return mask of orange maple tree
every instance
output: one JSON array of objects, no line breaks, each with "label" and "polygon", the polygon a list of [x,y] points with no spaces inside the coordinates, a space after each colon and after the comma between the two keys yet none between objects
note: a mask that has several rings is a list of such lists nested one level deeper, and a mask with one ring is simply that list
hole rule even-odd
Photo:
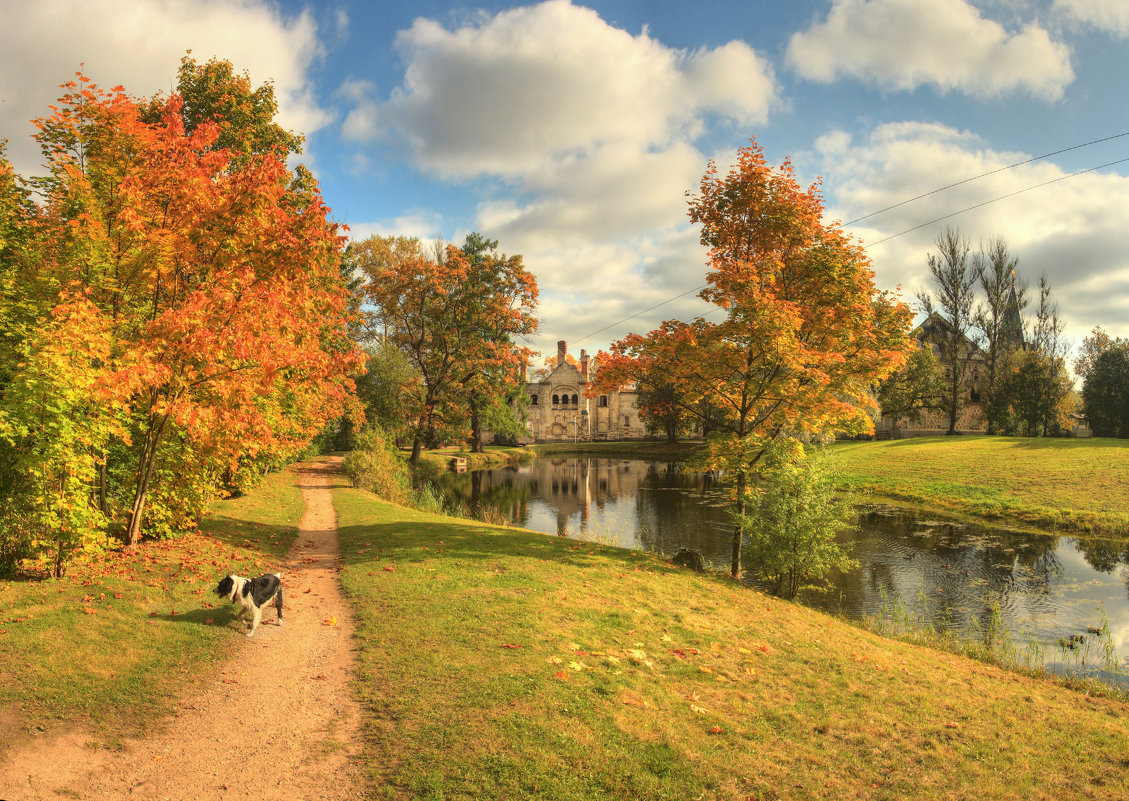
[{"label": "orange maple tree", "polygon": [[128,438],[116,449],[123,485],[126,540],[137,543],[155,475],[163,470],[171,481],[215,486],[215,467],[264,452],[292,452],[342,409],[361,358],[346,332],[346,295],[338,269],[343,240],[308,173],[287,170],[285,146],[250,151],[216,144],[229,129],[195,111],[191,130],[186,129],[182,98],[176,94],[139,102],[118,87],[106,93],[81,75],[70,83],[52,114],[36,123],[50,174],[37,182],[45,200],[37,220],[36,293],[45,298],[62,290],[83,292],[104,317],[115,344],[102,366],[105,384],[128,388]]},{"label": "orange maple tree", "polygon": [[[703,465],[735,474],[738,520],[744,514],[748,483],[767,442],[785,432],[862,431],[869,428],[870,386],[902,365],[909,351],[910,309],[890,293],[877,290],[866,252],[835,224],[825,224],[819,184],[801,188],[788,161],[775,169],[768,165],[756,141],[738,152],[737,165],[723,177],[711,161],[696,195],[690,197],[690,220],[702,225],[701,242],[709,248],[707,284],[699,296],[717,306],[725,315],[721,321],[668,321],[647,335],[630,334],[599,355],[598,387],[607,389],[660,374],[677,390],[672,395],[686,412],[708,420],[716,433],[709,438]],[[731,573],[740,574],[742,525],[734,530]]]},{"label": "orange maple tree", "polygon": [[357,261],[369,279],[364,291],[374,306],[380,329],[408,358],[421,377],[404,388],[405,401],[415,422],[411,462],[417,463],[423,446],[439,429],[470,426],[476,403],[494,402],[505,395],[504,386],[523,377],[533,352],[515,340],[536,330],[537,321],[533,314],[537,299],[536,279],[523,266],[521,257],[496,254],[489,249],[472,259],[461,249],[449,245],[440,259],[425,258],[417,240],[376,238],[360,243],[355,250]]}]

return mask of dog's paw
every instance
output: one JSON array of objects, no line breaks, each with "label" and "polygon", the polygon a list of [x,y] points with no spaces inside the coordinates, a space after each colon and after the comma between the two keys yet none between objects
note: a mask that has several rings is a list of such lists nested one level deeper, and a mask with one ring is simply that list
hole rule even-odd
[{"label": "dog's paw", "polygon": [[250,631],[252,632],[248,632],[245,636],[248,638],[250,638],[254,635],[254,631]]}]

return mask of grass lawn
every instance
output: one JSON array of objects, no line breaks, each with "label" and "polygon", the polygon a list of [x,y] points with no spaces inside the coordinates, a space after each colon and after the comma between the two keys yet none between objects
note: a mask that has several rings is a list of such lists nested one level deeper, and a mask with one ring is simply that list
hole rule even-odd
[{"label": "grass lawn", "polygon": [[367,759],[377,797],[395,799],[1121,799],[1129,797],[1129,706],[946,653],[884,639],[794,604],[776,601],[718,576],[699,576],[643,554],[418,512],[382,502],[364,490],[335,489],[344,560],[343,583],[358,615],[358,694],[366,710]]},{"label": "grass lawn", "polygon": [[269,476],[261,488],[245,497],[221,502],[197,532],[163,542],[145,542],[135,550],[112,553],[100,560],[73,564],[64,579],[57,581],[36,577],[0,582],[0,729],[0,750],[33,728],[42,730],[78,723],[111,740],[148,729],[181,689],[219,656],[219,645],[230,637],[231,608],[219,604],[210,592],[225,572],[254,573],[275,569],[292,542],[305,507],[290,470]]},{"label": "grass lawn", "polygon": [[1045,439],[971,436],[959,437],[914,438],[875,442],[842,442],[834,446],[850,488],[890,499],[914,502],[976,516],[1049,528],[1118,535],[1129,534],[1129,512],[1124,504],[1129,495],[1129,440],[1101,439]]}]

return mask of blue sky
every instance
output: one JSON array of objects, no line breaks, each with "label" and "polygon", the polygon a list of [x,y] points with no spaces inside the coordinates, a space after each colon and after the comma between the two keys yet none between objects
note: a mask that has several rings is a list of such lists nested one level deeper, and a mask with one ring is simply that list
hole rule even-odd
[{"label": "blue sky", "polygon": [[[308,135],[304,161],[318,174],[326,201],[357,237],[394,233],[459,241],[472,229],[499,240],[502,251],[521,254],[540,285],[542,328],[533,343],[548,356],[559,338],[594,353],[628,331],[647,331],[666,318],[687,319],[710,309],[687,291],[703,284],[706,256],[686,216],[685,191],[694,189],[711,157],[725,169],[738,148],[754,135],[774,163],[790,156],[804,182],[822,176],[829,217],[849,220],[940,187],[1049,152],[1129,132],[1124,76],[1129,75],[1129,3],[1124,0],[796,0],[792,2],[627,2],[460,5],[448,2],[417,3],[107,0],[0,0],[0,132],[21,175],[35,174],[38,161],[28,120],[43,113],[81,61],[94,81],[142,95],[170,89],[183,51],[226,58],[257,81],[275,81],[283,125]],[[1075,345],[1095,325],[1129,337],[1129,161],[1060,181],[1071,172],[1129,158],[1129,135],[1000,172],[888,211],[849,228],[868,246],[880,287],[901,286],[908,301],[925,278],[927,256],[942,225],[956,225],[976,244],[1002,235],[1031,282],[1048,273]],[[1016,192],[1020,194],[889,239],[933,219]]]}]

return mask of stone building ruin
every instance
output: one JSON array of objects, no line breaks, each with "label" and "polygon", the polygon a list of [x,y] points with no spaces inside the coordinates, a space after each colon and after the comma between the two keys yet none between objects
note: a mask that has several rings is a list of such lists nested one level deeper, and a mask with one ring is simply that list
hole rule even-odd
[{"label": "stone building ruin", "polygon": [[630,386],[587,397],[597,366],[584,349],[575,366],[568,362],[566,341],[558,341],[556,364],[544,380],[526,383],[527,406],[525,410],[525,426],[531,441],[554,441],[585,442],[595,440],[641,439],[648,436],[647,428],[640,417],[634,387]]}]

